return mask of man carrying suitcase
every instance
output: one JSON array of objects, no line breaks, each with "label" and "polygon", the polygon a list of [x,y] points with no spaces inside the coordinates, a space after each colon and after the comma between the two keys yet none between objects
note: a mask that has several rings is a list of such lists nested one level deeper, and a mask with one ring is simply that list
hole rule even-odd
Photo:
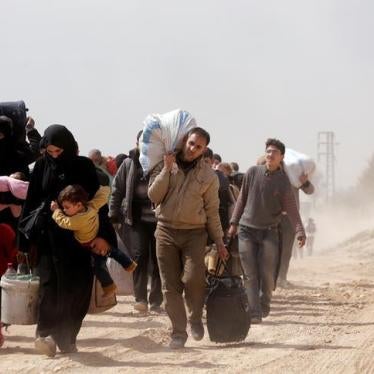
[{"label": "man carrying suitcase", "polygon": [[305,244],[305,234],[288,177],[282,169],[281,164],[284,157],[285,147],[283,143],[276,139],[268,139],[266,143],[265,165],[259,165],[251,167],[244,176],[242,187],[233,214],[229,231],[229,236],[236,235],[239,227],[239,252],[244,274],[244,280],[252,317],[252,323],[259,323],[270,313],[270,303],[276,280],[279,262],[280,246],[279,225],[283,211],[287,212],[289,218],[295,230],[300,248]]}]

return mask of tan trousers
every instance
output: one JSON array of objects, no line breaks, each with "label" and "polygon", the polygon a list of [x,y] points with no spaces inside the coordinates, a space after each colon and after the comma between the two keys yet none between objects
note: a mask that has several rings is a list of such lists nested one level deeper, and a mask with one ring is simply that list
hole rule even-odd
[{"label": "tan trousers", "polygon": [[188,319],[190,323],[201,323],[202,313],[204,304],[205,290],[205,276],[204,253],[207,240],[207,233],[205,229],[174,229],[163,227],[158,225],[155,233],[156,241],[156,252],[159,266],[166,311],[172,323],[172,337],[180,337],[187,338],[187,319],[183,296],[184,291],[188,314]]}]

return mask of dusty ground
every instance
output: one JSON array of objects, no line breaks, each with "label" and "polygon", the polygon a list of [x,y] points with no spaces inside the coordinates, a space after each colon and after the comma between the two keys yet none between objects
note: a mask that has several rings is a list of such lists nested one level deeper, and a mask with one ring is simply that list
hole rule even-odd
[{"label": "dusty ground", "polygon": [[218,345],[211,343],[206,336],[202,342],[188,341],[185,350],[175,352],[168,349],[168,320],[166,316],[153,315],[137,316],[132,313],[131,297],[120,297],[118,306],[104,314],[86,317],[78,342],[79,353],[68,355],[58,354],[53,360],[35,354],[33,347],[34,326],[12,326],[6,334],[6,342],[0,353],[0,373],[91,373],[98,369],[100,373],[151,372],[173,373],[180,369],[185,373],[207,372],[212,373],[348,373],[374,373],[374,232],[367,231],[336,247],[293,262],[290,277],[295,287],[286,290],[280,289],[276,291],[271,314],[262,325],[253,326],[244,342],[233,345]]}]

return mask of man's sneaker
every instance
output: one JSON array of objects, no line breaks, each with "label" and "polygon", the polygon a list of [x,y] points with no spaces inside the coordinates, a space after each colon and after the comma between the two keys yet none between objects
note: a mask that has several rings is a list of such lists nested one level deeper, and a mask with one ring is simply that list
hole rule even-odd
[{"label": "man's sneaker", "polygon": [[35,341],[35,347],[36,349],[39,353],[47,355],[49,357],[54,357],[56,354],[56,344],[51,336],[46,336],[48,337],[38,337]]},{"label": "man's sneaker", "polygon": [[136,302],[134,305],[134,309],[139,312],[142,313],[146,313],[148,310],[148,304],[145,302]]},{"label": "man's sneaker", "polygon": [[204,327],[202,323],[202,322],[198,323],[191,323],[191,334],[193,339],[197,341],[199,341],[203,339],[204,335]]},{"label": "man's sneaker", "polygon": [[252,316],[251,317],[251,324],[261,324],[262,322],[262,318],[263,317],[254,315]]},{"label": "man's sneaker", "polygon": [[150,311],[155,313],[160,314],[163,312],[163,308],[162,310],[161,306],[157,305],[151,305],[150,307]]},{"label": "man's sneaker", "polygon": [[172,337],[172,338],[169,344],[169,348],[174,349],[180,349],[184,348],[186,340],[185,338],[181,337]]}]

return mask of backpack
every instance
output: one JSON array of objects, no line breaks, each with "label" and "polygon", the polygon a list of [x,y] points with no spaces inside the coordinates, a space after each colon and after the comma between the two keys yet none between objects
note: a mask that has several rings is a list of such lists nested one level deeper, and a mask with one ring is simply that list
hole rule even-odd
[{"label": "backpack", "polygon": [[[224,343],[241,341],[245,339],[248,333],[250,326],[250,310],[248,300],[243,283],[242,278],[238,276],[231,276],[225,263],[225,271],[221,277],[216,274],[208,274],[206,279],[207,287],[206,302],[205,300],[207,315],[207,327],[210,340],[217,343]],[[220,269],[220,264],[218,264],[217,269]],[[222,260],[218,260],[224,263]]]},{"label": "backpack", "polygon": [[6,116],[10,118],[13,122],[13,137],[19,142],[24,142],[26,138],[26,131],[25,127],[26,123],[26,117],[27,117],[26,113],[28,109],[26,107],[24,101],[16,101],[14,102],[0,102],[0,115]]}]

